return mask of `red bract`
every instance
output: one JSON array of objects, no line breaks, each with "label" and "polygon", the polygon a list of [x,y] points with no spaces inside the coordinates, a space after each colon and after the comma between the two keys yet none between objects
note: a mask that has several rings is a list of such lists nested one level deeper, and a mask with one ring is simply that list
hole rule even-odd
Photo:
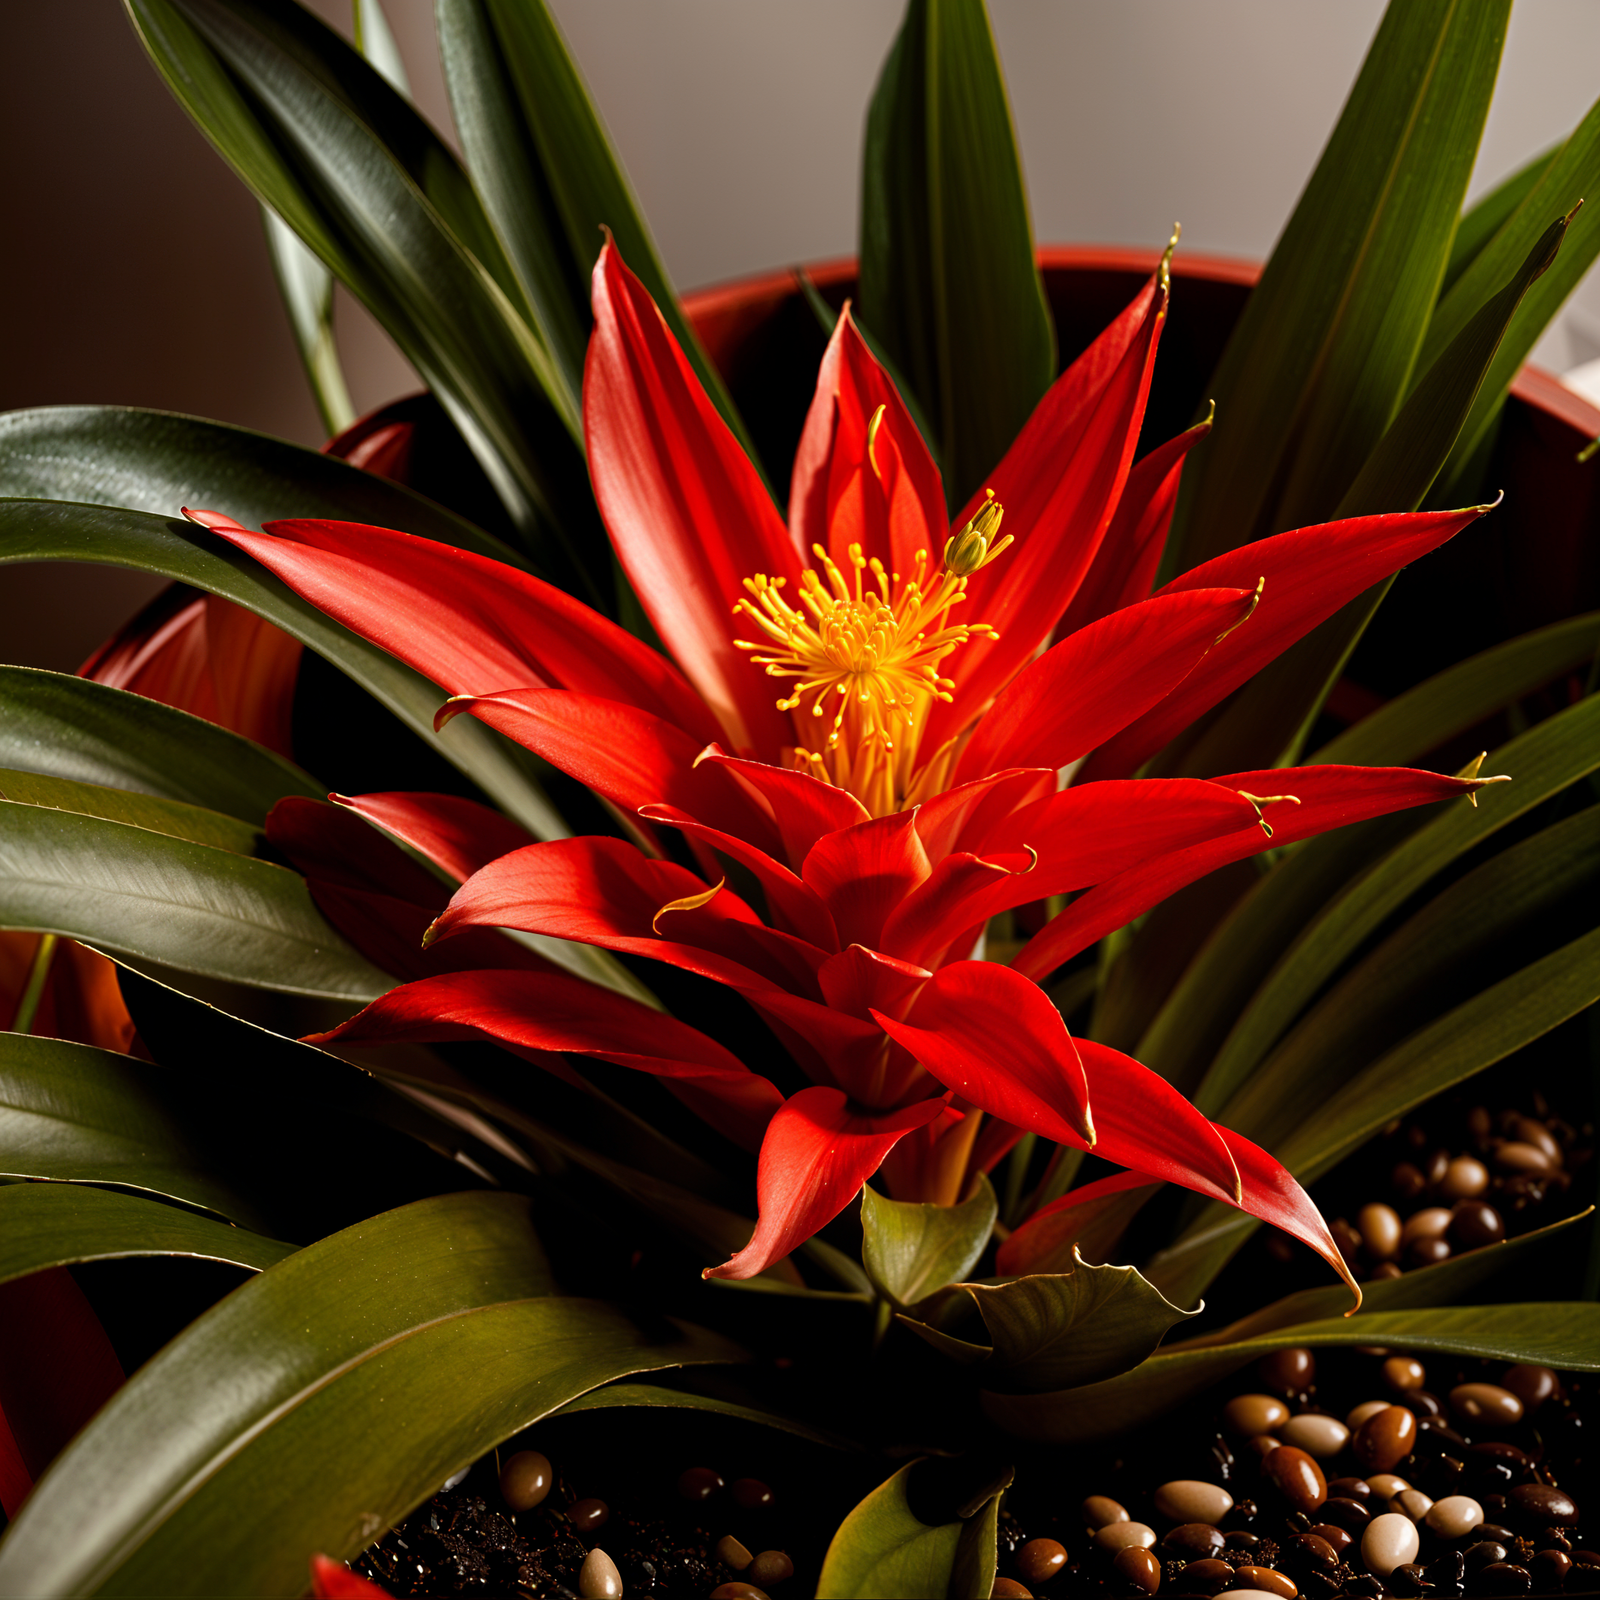
[{"label": "red bract", "polygon": [[[816,1084],[781,1103],[772,1087],[694,1031],[568,978],[511,970],[442,973],[393,991],[330,1036],[345,1040],[490,1036],[539,1057],[585,1052],[647,1070],[759,1152],[760,1223],[749,1246],[712,1275],[757,1274],[837,1215],[878,1168],[896,1196],[950,1203],[1025,1130],[1098,1153],[1141,1174],[1226,1199],[1291,1232],[1346,1271],[1318,1212],[1284,1170],[1125,1055],[1072,1038],[1036,979],[1184,883],[1268,844],[1473,789],[1474,783],[1403,769],[1310,768],[1165,781],[1130,778],[1142,758],[1352,597],[1472,521],[1471,511],[1357,519],[1265,539],[1146,594],[1190,433],[1129,470],[1168,296],[1162,273],[1058,380],[977,498],[949,525],[939,475],[903,403],[845,313],[828,348],[796,460],[786,525],[647,296],[609,245],[598,261],[584,403],[594,491],[619,558],[671,660],[547,584],[474,555],[387,530],[316,521],[277,522],[258,535],[215,513],[193,514],[323,608],[449,690],[441,721],[465,711],[518,740],[646,824],[680,830],[699,871],[608,837],[526,844],[475,870],[430,930],[430,940],[475,927],[518,928],[664,961],[734,988],[768,1022]],[[1007,967],[977,959],[987,919],[1009,908],[1087,889]],[[388,797],[367,813],[446,866],[462,863],[459,827]],[[740,862],[762,890],[756,905],[727,887],[718,856]],[[1060,774],[1085,758],[1096,780],[1063,787]]]}]

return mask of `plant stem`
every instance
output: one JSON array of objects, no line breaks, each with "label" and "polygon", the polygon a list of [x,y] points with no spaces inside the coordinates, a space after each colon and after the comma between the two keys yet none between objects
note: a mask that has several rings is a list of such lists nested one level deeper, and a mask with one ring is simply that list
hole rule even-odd
[{"label": "plant stem", "polygon": [[57,935],[47,933],[41,935],[8,1031],[25,1034],[31,1032],[58,942]]}]

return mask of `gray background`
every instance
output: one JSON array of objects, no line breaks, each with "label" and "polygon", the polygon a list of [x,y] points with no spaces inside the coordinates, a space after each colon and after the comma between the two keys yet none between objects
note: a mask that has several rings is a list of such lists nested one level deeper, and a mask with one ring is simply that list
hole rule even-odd
[{"label": "gray background", "polygon": [[[315,445],[319,431],[271,279],[255,204],[196,132],[149,67],[116,0],[0,0],[0,100],[8,219],[0,269],[6,316],[0,352],[0,409],[65,402],[132,403],[212,416]],[[1383,9],[1377,0],[991,0],[1040,240],[1161,244],[1176,219],[1190,248],[1258,256],[1266,253],[1316,158]],[[552,0],[680,288],[853,251],[863,109],[902,10],[901,0]],[[1519,0],[1474,182],[1478,192],[1569,131],[1600,91],[1600,4],[1595,0]],[[11,567],[0,576],[0,657],[71,669],[151,588],[109,570]],[[338,328],[358,411],[417,386],[407,367],[358,307],[341,299]],[[432,41],[431,0],[386,0],[423,111],[448,133],[448,110]],[[1600,357],[1600,281],[1588,280],[1535,356],[1558,371]],[[317,0],[316,9],[338,26],[348,22],[344,0]]]}]

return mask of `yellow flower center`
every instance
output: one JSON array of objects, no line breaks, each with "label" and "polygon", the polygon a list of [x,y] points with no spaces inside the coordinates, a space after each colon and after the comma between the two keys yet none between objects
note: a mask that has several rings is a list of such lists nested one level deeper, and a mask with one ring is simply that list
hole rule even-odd
[{"label": "yellow flower center", "polygon": [[[842,572],[820,545],[813,546],[820,568],[804,571],[794,605],[781,593],[785,580],[758,575],[744,581],[750,595],[736,606],[756,622],[766,641],[735,640],[737,647],[754,653],[751,660],[770,676],[796,680],[792,693],[777,701],[778,709],[794,713],[801,735],[790,753],[793,765],[854,794],[874,816],[890,815],[937,788],[936,777],[948,764],[946,748],[918,770],[917,753],[927,712],[935,700],[950,701],[955,682],[938,671],[943,658],[974,636],[997,636],[987,624],[962,625],[950,621],[951,610],[965,598],[967,579],[1012,542],[1010,536],[995,541],[1003,511],[991,494],[975,517],[947,543],[941,570],[929,581],[927,554],[920,551],[911,576],[888,572],[879,560],[865,558],[859,545],[849,546],[850,576]],[[808,740],[801,717],[820,725]]]}]

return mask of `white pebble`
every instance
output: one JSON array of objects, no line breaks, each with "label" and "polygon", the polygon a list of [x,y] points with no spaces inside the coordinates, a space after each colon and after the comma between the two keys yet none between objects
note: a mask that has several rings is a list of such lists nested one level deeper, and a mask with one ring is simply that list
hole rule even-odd
[{"label": "white pebble", "polygon": [[1381,1501],[1385,1502],[1397,1495],[1412,1488],[1411,1484],[1406,1480],[1393,1473],[1379,1473],[1369,1477],[1366,1481],[1374,1496]]},{"label": "white pebble", "polygon": [[609,1556],[598,1546],[589,1551],[583,1562],[578,1575],[578,1591],[583,1600],[615,1600],[623,1594],[623,1586],[619,1570]]},{"label": "white pebble", "polygon": [[1383,1400],[1371,1400],[1357,1405],[1346,1417],[1346,1425],[1353,1434],[1364,1422],[1379,1411],[1385,1409],[1390,1402]]},{"label": "white pebble", "polygon": [[1334,1417],[1312,1413],[1303,1413],[1292,1418],[1281,1428],[1279,1436],[1283,1444],[1295,1447],[1320,1460],[1336,1456],[1350,1438],[1350,1429]]},{"label": "white pebble", "polygon": [[1175,1480],[1162,1485],[1155,1490],[1154,1503],[1158,1514],[1176,1523],[1218,1523],[1233,1506],[1233,1499],[1226,1490],[1202,1480]]},{"label": "white pebble", "polygon": [[1157,1540],[1154,1530],[1142,1523],[1131,1521],[1111,1523],[1099,1529],[1093,1536],[1093,1543],[1100,1548],[1114,1551],[1133,1546],[1147,1549],[1153,1547]]},{"label": "white pebble", "polygon": [[446,1480],[442,1487],[441,1492],[452,1490],[465,1480],[471,1471],[471,1462]]},{"label": "white pebble", "polygon": [[1485,1521],[1484,1509],[1475,1499],[1464,1495],[1453,1495],[1436,1501],[1425,1516],[1426,1524],[1432,1531],[1447,1539],[1462,1537]]},{"label": "white pebble", "polygon": [[1386,1512],[1371,1520],[1361,1538],[1361,1554],[1368,1571],[1379,1578],[1387,1578],[1398,1566],[1413,1562],[1420,1548],[1420,1536],[1415,1523],[1406,1514]]}]

